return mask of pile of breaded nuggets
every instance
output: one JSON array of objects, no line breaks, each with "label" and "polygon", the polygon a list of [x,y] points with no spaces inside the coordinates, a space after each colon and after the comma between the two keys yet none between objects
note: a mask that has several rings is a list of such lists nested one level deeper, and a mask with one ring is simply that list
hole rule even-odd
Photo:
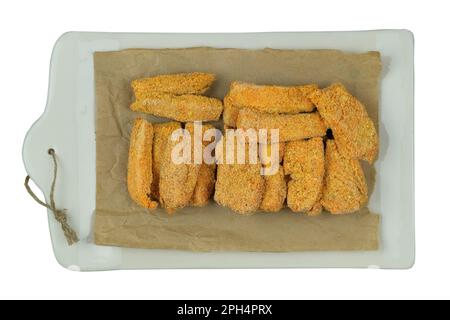
[{"label": "pile of breaded nuggets", "polygon": [[[368,199],[368,191],[360,159],[373,164],[378,152],[377,131],[363,104],[350,94],[343,85],[338,83],[322,89],[315,85],[289,86],[258,85],[234,81],[223,101],[203,95],[216,79],[213,74],[196,72],[180,74],[164,75],[135,80],[131,83],[136,100],[130,106],[131,110],[174,120],[163,123],[151,123],[141,118],[136,119],[131,133],[128,168],[128,190],[132,199],[145,208],[154,209],[159,205],[169,213],[187,206],[205,206],[214,193],[214,199],[219,205],[227,207],[240,214],[249,214],[260,211],[277,212],[287,205],[292,211],[313,215],[321,214],[323,208],[332,214],[343,214],[355,212],[365,205]],[[194,121],[218,121],[223,114],[224,128],[259,129],[279,129],[279,141],[278,145],[280,166],[278,172],[272,175],[261,175],[262,162],[237,164],[175,164],[171,158],[172,149],[176,143],[169,138],[175,130],[182,128],[193,133]],[[203,130],[208,129],[212,125],[203,125]],[[262,148],[271,148],[269,144]]]}]

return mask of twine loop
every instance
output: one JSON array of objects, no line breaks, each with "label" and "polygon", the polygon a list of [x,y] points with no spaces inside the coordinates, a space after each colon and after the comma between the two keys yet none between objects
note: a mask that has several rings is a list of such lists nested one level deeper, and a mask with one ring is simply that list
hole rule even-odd
[{"label": "twine loop", "polygon": [[57,209],[55,204],[54,197],[55,188],[57,175],[57,166],[56,155],[54,149],[49,149],[48,154],[52,156],[54,167],[53,174],[53,178],[51,186],[50,195],[50,204],[47,203],[39,199],[29,186],[30,176],[26,176],[24,185],[27,191],[34,200],[41,205],[52,211],[56,220],[60,223],[68,244],[69,246],[74,244],[78,242],[79,240],[76,233],[70,226],[67,220],[67,214],[65,213],[66,209]]}]

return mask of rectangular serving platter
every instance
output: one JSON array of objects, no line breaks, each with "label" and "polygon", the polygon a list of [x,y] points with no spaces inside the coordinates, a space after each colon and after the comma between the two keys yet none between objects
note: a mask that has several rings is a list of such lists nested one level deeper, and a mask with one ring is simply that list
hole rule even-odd
[{"label": "rectangular serving platter", "polygon": [[[52,213],[48,212],[49,225],[55,257],[62,266],[71,270],[84,271],[126,269],[175,268],[235,268],[320,267],[387,268],[403,269],[413,267],[415,256],[414,210],[414,41],[412,33],[406,30],[378,30],[374,31],[329,32],[236,33],[230,34],[146,33],[110,33],[76,32],[65,33],[57,40],[52,54],[47,105],[43,114],[33,125],[26,136],[23,147],[23,159],[26,171],[48,199],[53,169],[51,159],[46,151],[50,148],[55,149],[59,166],[59,174],[56,186],[55,201],[59,207],[66,209],[71,223],[82,241],[69,248],[58,223],[54,219]],[[151,250],[98,246],[93,243],[92,234],[95,209],[95,152],[95,106],[93,53],[97,51],[111,51],[132,48],[179,48],[206,47],[221,48],[264,49],[334,49],[352,52],[380,51],[383,65],[380,86],[379,124],[380,154],[376,165],[376,184],[369,203],[370,211],[381,214],[380,241],[381,245],[379,251],[258,253],[254,252],[193,252],[173,250]]]}]

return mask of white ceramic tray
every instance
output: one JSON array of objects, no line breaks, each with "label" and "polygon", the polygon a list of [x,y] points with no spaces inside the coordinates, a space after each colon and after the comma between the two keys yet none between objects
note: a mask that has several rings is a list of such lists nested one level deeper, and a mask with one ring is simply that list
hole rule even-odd
[{"label": "white ceramic tray", "polygon": [[[414,137],[414,81],[413,34],[404,30],[382,30],[384,31],[221,34],[193,34],[67,33],[60,37],[56,43],[52,54],[47,106],[42,116],[36,121],[27,134],[23,148],[23,160],[28,173],[45,195],[49,195],[52,173],[52,163],[47,151],[50,147],[56,150],[60,170],[57,182],[55,199],[58,207],[66,208],[72,225],[82,240],[76,245],[69,247],[58,224],[49,211],[48,217],[55,256],[61,265],[72,270],[92,270],[158,268],[237,268],[302,267],[343,267],[408,268],[413,265],[415,253],[414,218],[414,161],[413,157]],[[182,48],[200,46],[260,49],[267,47],[285,49],[336,49],[355,52],[380,51],[383,65],[379,114],[381,147],[379,159],[375,164],[377,172],[375,189],[369,204],[370,210],[381,214],[381,247],[377,252],[329,252],[251,253],[240,252],[200,253],[170,250],[145,250],[98,246],[94,245],[91,237],[93,216],[95,207],[95,107],[93,61],[93,52],[120,50],[128,48]]]}]

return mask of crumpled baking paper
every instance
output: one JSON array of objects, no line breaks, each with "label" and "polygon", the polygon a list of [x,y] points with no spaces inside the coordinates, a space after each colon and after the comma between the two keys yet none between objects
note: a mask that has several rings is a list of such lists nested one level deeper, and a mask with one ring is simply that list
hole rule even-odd
[{"label": "crumpled baking paper", "polygon": [[[163,74],[198,71],[216,73],[217,80],[207,95],[223,99],[233,79],[261,84],[294,85],[316,83],[323,87],[337,81],[342,82],[352,94],[365,104],[372,119],[378,124],[378,109],[379,79],[381,68],[379,52],[349,53],[332,50],[277,50],[271,49],[255,50],[202,48],[182,49],[138,49],[110,52],[95,52],[94,57],[96,104],[96,211],[94,227],[95,243],[101,245],[141,248],[190,250],[197,251],[248,251],[271,252],[306,251],[375,250],[379,248],[379,215],[370,213],[366,207],[356,214],[336,216],[325,213],[318,217],[309,217],[285,209],[278,213],[260,213],[250,216],[239,215],[212,202],[205,208],[185,208],[170,216],[162,209],[150,212],[138,206],[130,199],[127,189],[127,163],[130,131],[134,118],[140,116],[152,121],[165,121],[148,115],[133,112],[128,108],[133,99],[130,83],[133,79]],[[364,165],[370,191],[374,184],[374,168],[368,165]]]}]

